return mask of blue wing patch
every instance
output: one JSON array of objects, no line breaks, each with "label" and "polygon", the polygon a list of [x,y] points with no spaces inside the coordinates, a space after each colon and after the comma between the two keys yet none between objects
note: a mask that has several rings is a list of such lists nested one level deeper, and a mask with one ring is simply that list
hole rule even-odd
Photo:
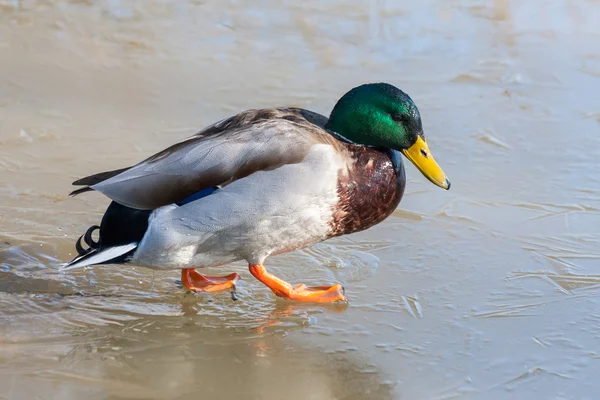
[{"label": "blue wing patch", "polygon": [[189,196],[181,201],[176,203],[178,206],[182,206],[189,203],[202,198],[210,195],[220,189],[217,185],[216,187],[213,187],[202,190]]}]

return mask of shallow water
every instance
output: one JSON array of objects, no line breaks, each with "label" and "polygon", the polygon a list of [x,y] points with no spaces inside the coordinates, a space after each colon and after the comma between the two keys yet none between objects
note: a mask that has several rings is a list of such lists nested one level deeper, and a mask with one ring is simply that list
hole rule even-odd
[{"label": "shallow water", "polygon": [[[596,399],[600,390],[600,270],[599,264],[600,188],[599,166],[600,122],[600,3],[596,1],[357,1],[106,1],[0,1],[0,399],[171,399],[212,398],[301,399]],[[130,165],[211,123],[243,109],[294,104],[327,114],[339,95],[365,81],[388,81],[407,91],[418,104],[432,152],[454,183],[449,193],[432,186],[409,164],[406,195],[395,215],[366,232],[325,242],[310,249],[268,259],[269,269],[292,282],[312,284],[343,282],[350,300],[349,307],[301,305],[280,301],[248,274],[242,263],[227,269],[243,275],[235,303],[227,292],[215,295],[187,294],[175,284],[177,273],[111,266],[62,274],[55,267],[73,256],[75,239],[100,218],[109,201],[97,193],[67,198],[73,180],[91,173]]]}]

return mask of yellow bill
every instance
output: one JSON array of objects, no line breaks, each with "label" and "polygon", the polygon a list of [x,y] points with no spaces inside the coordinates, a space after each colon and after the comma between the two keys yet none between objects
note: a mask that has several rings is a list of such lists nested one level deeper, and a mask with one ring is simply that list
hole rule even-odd
[{"label": "yellow bill", "polygon": [[450,188],[451,184],[450,182],[441,168],[434,159],[425,140],[419,136],[414,144],[407,149],[402,150],[402,152],[421,172],[427,179],[436,185],[447,190]]}]

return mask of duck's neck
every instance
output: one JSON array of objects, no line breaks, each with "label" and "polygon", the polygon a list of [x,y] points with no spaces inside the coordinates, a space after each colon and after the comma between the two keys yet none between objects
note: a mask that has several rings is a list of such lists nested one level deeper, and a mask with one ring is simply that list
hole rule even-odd
[{"label": "duck's neck", "polygon": [[387,153],[391,160],[395,171],[396,171],[397,176],[401,176],[404,177],[405,173],[405,172],[402,159],[401,154],[399,151],[390,149],[383,149],[382,152]]},{"label": "duck's neck", "polygon": [[332,132],[336,136],[344,141],[355,144],[364,145],[361,140],[361,136],[365,137],[358,132],[357,132],[353,123],[343,119],[335,118],[335,116],[331,116],[324,128]]}]

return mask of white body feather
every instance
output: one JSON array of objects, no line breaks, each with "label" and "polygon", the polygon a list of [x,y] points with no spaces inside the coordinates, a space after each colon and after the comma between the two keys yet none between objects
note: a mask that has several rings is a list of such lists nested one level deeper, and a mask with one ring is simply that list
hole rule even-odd
[{"label": "white body feather", "polygon": [[310,246],[326,238],[330,230],[328,222],[332,220],[332,211],[338,200],[337,185],[339,173],[344,173],[347,167],[343,157],[329,144],[313,144],[305,159],[299,163],[287,164],[272,170],[258,171],[245,178],[235,181],[213,194],[180,207],[171,205],[156,209],[150,217],[148,230],[133,256],[131,263],[157,269],[172,269],[214,266],[245,259],[249,264],[260,264],[270,255]]}]

